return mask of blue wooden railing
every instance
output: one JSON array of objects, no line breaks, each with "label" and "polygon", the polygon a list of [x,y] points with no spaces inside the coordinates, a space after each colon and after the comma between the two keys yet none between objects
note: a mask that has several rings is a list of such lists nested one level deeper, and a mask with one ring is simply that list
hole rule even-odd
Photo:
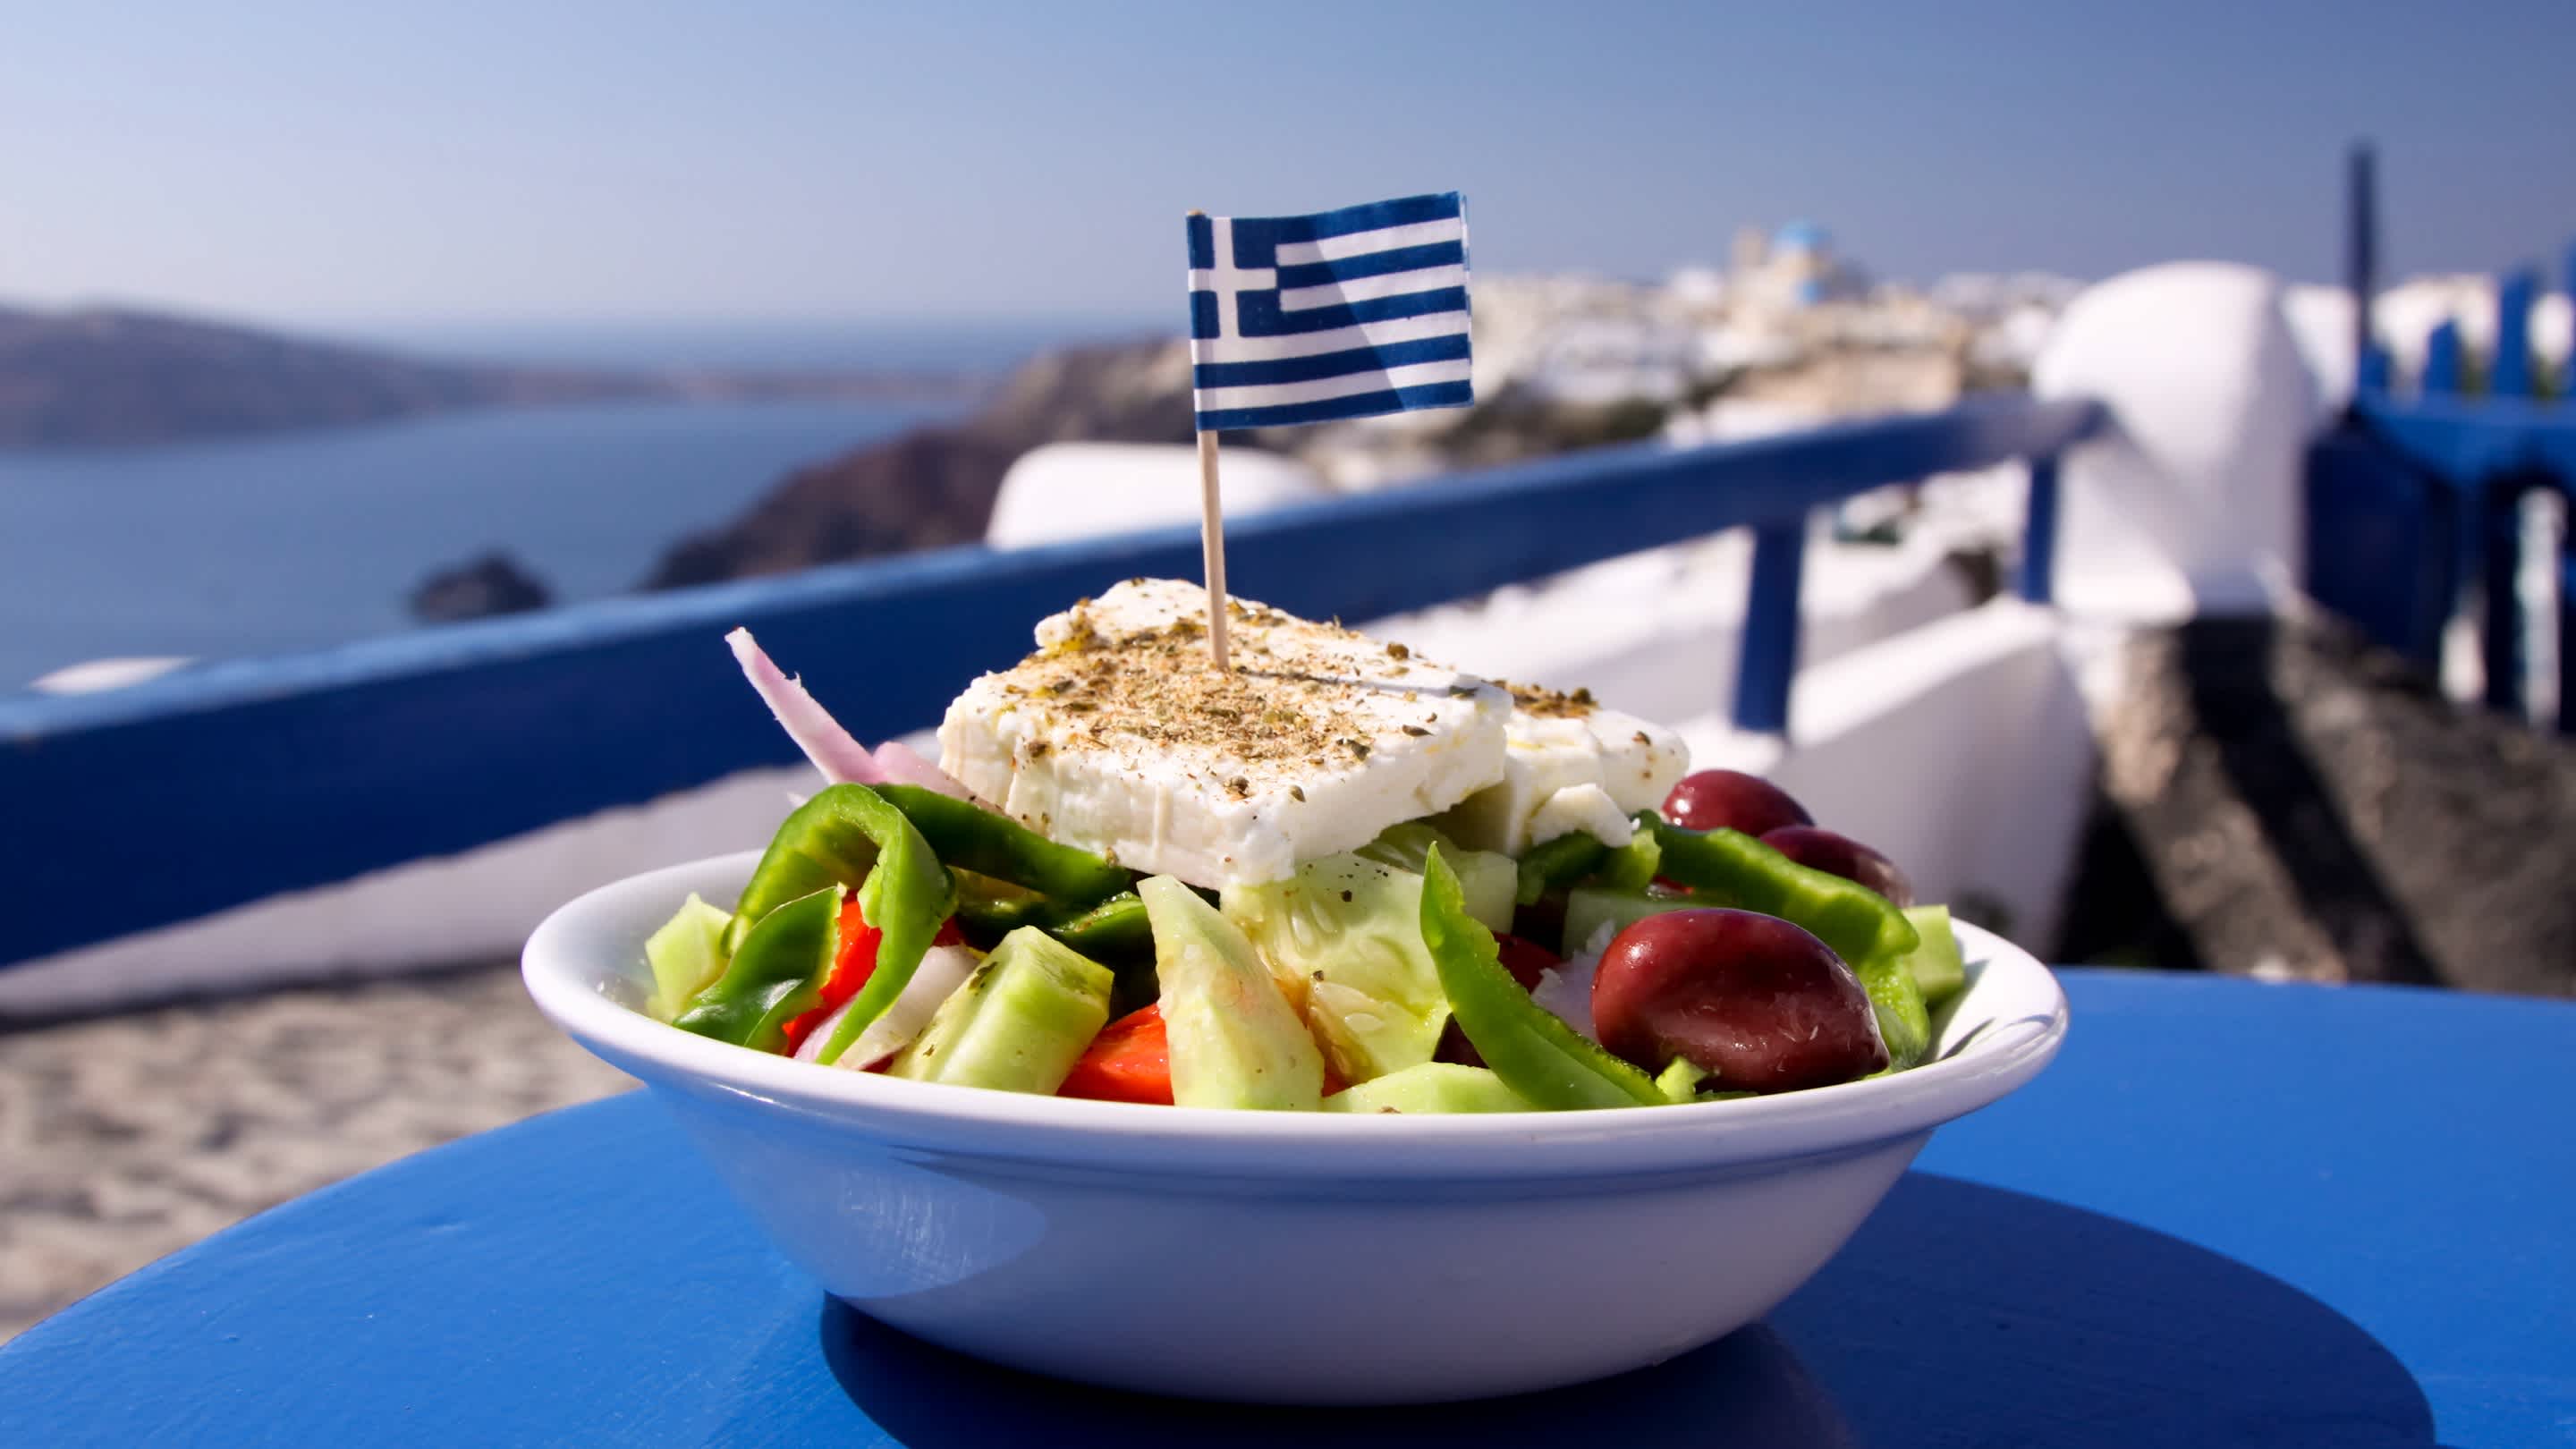
[{"label": "blue wooden railing", "polygon": [[[2558,585],[2554,621],[2529,617],[2515,579],[2521,551],[2519,505],[2536,488],[2576,499],[2576,404],[2568,403],[2569,379],[2559,378],[2557,400],[2543,399],[2530,322],[2541,291],[2537,268],[2519,268],[2499,278],[2496,339],[2480,393],[2467,392],[2469,361],[2458,322],[2448,320],[2431,332],[2413,394],[2402,394],[2372,324],[2377,228],[2372,156],[2358,147],[2351,158],[2348,219],[2349,284],[2356,299],[2355,398],[2344,427],[2312,452],[2309,481],[2310,591],[2355,619],[2379,640],[2429,666],[2437,664],[2441,630],[2472,582],[2478,585],[2486,702],[2495,709],[2522,711],[2531,662],[2526,645],[2548,623],[2558,639],[2558,724],[2576,731],[2576,530],[2552,562]],[[2576,246],[2566,257],[2568,292],[2576,296]]]},{"label": "blue wooden railing", "polygon": [[[1034,620],[1126,576],[1197,576],[1196,532],[1165,530],[1008,553],[970,547],[386,637],[304,656],[213,664],[98,696],[0,700],[0,884],[12,929],[0,937],[0,963],[22,960],[498,839],[795,758],[793,749],[737,680],[718,636],[748,624],[776,656],[804,668],[823,703],[863,739],[908,732],[934,722],[965,678],[1020,658]],[[1733,526],[1753,527],[1757,543],[1733,717],[1748,730],[1785,730],[1798,641],[1797,592],[1809,510],[1872,488],[2020,459],[2032,460],[2033,498],[2021,592],[2046,601],[2056,455],[2105,426],[2099,404],[2014,398],[1683,451],[1652,445],[1606,449],[1256,516],[1229,528],[1230,578],[1241,593],[1308,615],[1365,618],[1465,598],[1514,582]]]}]

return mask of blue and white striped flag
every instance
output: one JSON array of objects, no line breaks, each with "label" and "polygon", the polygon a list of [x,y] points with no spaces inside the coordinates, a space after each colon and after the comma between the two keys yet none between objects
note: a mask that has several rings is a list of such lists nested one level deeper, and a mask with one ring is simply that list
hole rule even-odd
[{"label": "blue and white striped flag", "polygon": [[1466,227],[1462,198],[1455,192],[1399,199],[1292,218],[1187,218],[1194,400],[1198,430],[1213,431],[1295,424],[1472,403]]}]

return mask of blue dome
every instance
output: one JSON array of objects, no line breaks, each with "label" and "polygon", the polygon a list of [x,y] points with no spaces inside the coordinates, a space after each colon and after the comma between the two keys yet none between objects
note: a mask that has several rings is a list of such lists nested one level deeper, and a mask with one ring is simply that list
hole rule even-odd
[{"label": "blue dome", "polygon": [[1774,248],[1813,251],[1821,251],[1828,242],[1828,233],[1819,225],[1810,221],[1796,220],[1781,226],[1774,236]]}]

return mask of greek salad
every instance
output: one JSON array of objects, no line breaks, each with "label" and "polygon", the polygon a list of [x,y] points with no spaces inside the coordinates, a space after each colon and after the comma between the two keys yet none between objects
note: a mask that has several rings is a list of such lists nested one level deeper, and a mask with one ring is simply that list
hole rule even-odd
[{"label": "greek salad", "polygon": [[813,1064],[964,1086],[1143,1104],[1360,1113],[1493,1112],[1663,1105],[1815,1088],[1909,1068],[1927,1053],[1931,1010],[1965,986],[1961,955],[1942,905],[1915,905],[1906,875],[1882,854],[1824,827],[1775,785],[1732,770],[1691,771],[1679,737],[1589,696],[1483,680],[1349,630],[1237,599],[1227,603],[1236,667],[1217,672],[1204,646],[1206,596],[1186,582],[1134,579],[1045,620],[1027,660],[974,681],[946,712],[936,762],[896,741],[867,750],[739,629],[728,639],[749,682],[829,783],[790,813],[730,907],[692,897],[648,940],[649,1014],[679,1030]]}]

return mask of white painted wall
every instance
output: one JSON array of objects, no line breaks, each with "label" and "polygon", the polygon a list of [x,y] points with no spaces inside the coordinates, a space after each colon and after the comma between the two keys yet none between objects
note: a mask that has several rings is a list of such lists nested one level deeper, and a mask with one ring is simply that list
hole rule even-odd
[{"label": "white painted wall", "polygon": [[2305,447],[2323,413],[2307,362],[2283,314],[2280,283],[2269,273],[2233,264],[2180,262],[2124,274],[2085,291],[2069,307],[2034,369],[2034,390],[2046,397],[2099,397],[2114,413],[2116,435],[2071,451],[2062,470],[2062,507],[2055,575],[2059,603],[2073,613],[2139,620],[2173,620],[2198,612],[2263,612],[2291,591],[2301,566],[2300,490]]},{"label": "white painted wall", "polygon": [[2042,952],[2055,937],[2081,834],[2095,759],[2094,739],[2056,615],[2008,598],[1848,653],[1801,674],[1792,694],[1793,741],[1737,733],[1718,715],[1701,716],[1681,726],[1697,767],[1721,766],[1765,774],[1804,803],[1819,822],[1879,848],[1901,864],[1926,902],[1953,900],[1971,891],[2004,904],[2012,934]]},{"label": "white painted wall", "polygon": [[2564,369],[2576,351],[2576,299],[2564,292],[2543,295],[2535,303],[2529,322],[2533,348],[2550,365]]},{"label": "white painted wall", "polygon": [[[1750,537],[1739,530],[1607,561],[1494,593],[1483,600],[1372,621],[1361,627],[1436,659],[1479,674],[1566,688],[1584,686],[1618,708],[1652,719],[1680,720],[1723,707],[1732,697],[1750,573]],[[1970,601],[1965,582],[1943,562],[1953,536],[1935,528],[1916,531],[1894,548],[1833,545],[1820,514],[1810,539],[1802,591],[1802,662],[1811,665],[1965,609]]]},{"label": "white painted wall", "polygon": [[2457,323],[2464,348],[2475,355],[2491,352],[2497,332],[2497,293],[2492,279],[2479,275],[2413,277],[2381,291],[2374,306],[2374,333],[2389,349],[2394,370],[2402,380],[2418,377],[2426,359],[2431,333],[2444,322]]},{"label": "white painted wall", "polygon": [[2354,312],[2351,293],[2345,288],[2313,284],[2287,286],[2283,294],[2283,313],[2302,358],[2308,366],[2320,413],[2331,413],[2345,407],[2352,398],[2356,382],[2353,348]]},{"label": "white painted wall", "polygon": [[[1069,442],[1045,445],[1020,456],[1004,477],[987,530],[986,541],[996,548],[1017,548],[1198,521],[1201,478],[1194,446]],[[1238,446],[1221,457],[1223,504],[1228,517],[1246,517],[1284,505],[1323,497],[1328,492],[1308,467],[1278,454]]]}]

